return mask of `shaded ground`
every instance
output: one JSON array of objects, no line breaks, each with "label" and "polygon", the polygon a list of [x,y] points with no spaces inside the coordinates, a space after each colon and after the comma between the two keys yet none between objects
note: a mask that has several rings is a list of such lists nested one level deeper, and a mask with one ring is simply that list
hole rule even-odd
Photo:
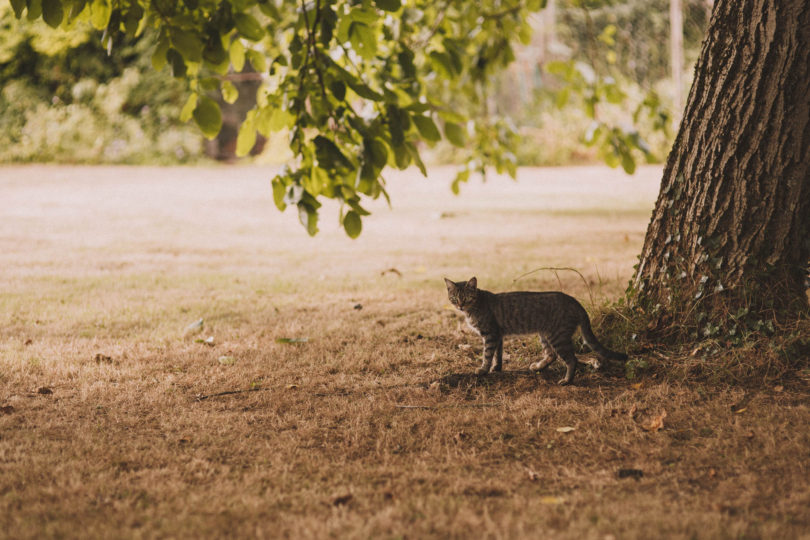
[{"label": "shaded ground", "polygon": [[[450,170],[437,170],[429,180],[398,174],[389,179],[394,211],[378,203],[359,241],[347,240],[337,227],[334,208],[325,210],[318,238],[308,238],[292,212],[278,214],[269,198],[270,171],[249,168],[185,169],[16,167],[0,169],[0,536],[11,538],[217,536],[299,537],[798,538],[810,536],[810,417],[807,383],[801,378],[742,387],[674,379],[655,367],[662,358],[643,356],[652,368],[629,381],[621,364],[597,372],[584,367],[575,387],[557,387],[562,365],[538,376],[526,370],[541,348],[534,337],[508,340],[505,373],[483,378],[472,375],[482,346],[446,301],[442,276],[463,280],[475,274],[485,289],[562,289],[580,298],[589,309],[619,295],[629,279],[657,189],[658,169],[648,168],[635,177],[600,168],[526,170],[518,183],[498,178],[468,185],[460,199],[449,194]],[[544,266],[576,267],[587,283],[571,272],[537,271],[513,283],[518,276]],[[628,336],[609,336],[610,346],[633,349]]]}]

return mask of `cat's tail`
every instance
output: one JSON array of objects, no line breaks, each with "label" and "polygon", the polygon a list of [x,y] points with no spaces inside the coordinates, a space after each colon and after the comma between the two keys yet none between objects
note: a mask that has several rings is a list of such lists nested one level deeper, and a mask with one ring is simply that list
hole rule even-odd
[{"label": "cat's tail", "polygon": [[628,359],[627,354],[611,350],[602,345],[593,333],[587,312],[583,309],[583,316],[580,321],[580,330],[584,340],[587,345],[603,359],[608,360],[613,360],[624,361]]}]

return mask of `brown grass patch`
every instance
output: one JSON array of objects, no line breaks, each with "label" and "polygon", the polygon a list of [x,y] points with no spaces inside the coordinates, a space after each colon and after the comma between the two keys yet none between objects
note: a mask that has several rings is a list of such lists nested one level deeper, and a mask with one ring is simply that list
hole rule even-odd
[{"label": "brown grass patch", "polygon": [[[802,376],[741,385],[672,376],[675,359],[643,354],[650,367],[629,381],[622,366],[610,365],[603,373],[584,368],[573,387],[556,386],[562,365],[538,376],[525,370],[540,351],[536,338],[510,339],[504,373],[484,378],[473,376],[481,345],[446,303],[442,276],[464,279],[474,274],[485,289],[559,289],[557,278],[542,271],[512,285],[513,278],[540,266],[574,266],[583,273],[599,304],[623,291],[640,245],[658,174],[653,168],[630,180],[591,168],[531,171],[517,185],[501,179],[471,186],[461,198],[448,197],[447,170],[428,180],[403,176],[390,179],[395,212],[379,208],[358,242],[348,241],[324,215],[321,237],[308,239],[291,214],[277,215],[269,202],[268,172],[255,169],[113,169],[29,167],[0,169],[0,413],[0,536],[12,538],[57,537],[624,538],[798,538],[810,532],[810,442],[807,382]],[[562,287],[589,305],[587,288],[577,276],[560,274]],[[186,333],[187,325],[203,317],[202,330]],[[308,338],[302,343],[279,343],[278,338]]]}]

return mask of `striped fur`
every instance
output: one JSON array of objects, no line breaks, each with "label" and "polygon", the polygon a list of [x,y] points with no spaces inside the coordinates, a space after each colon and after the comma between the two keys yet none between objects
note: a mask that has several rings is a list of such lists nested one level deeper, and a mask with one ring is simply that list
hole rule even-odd
[{"label": "striped fur", "polygon": [[578,326],[587,345],[603,359],[627,360],[627,355],[607,349],[594,336],[587,312],[577,300],[561,292],[513,292],[496,294],[477,288],[477,281],[475,276],[468,281],[454,282],[445,278],[449,299],[453,305],[464,313],[470,326],[484,339],[483,363],[476,373],[483,374],[502,370],[503,338],[508,335],[539,333],[544,350],[544,358],[530,365],[530,370],[541,371],[558,357],[566,363],[566,375],[558,384],[570,384],[573,380],[577,365],[572,338]]}]

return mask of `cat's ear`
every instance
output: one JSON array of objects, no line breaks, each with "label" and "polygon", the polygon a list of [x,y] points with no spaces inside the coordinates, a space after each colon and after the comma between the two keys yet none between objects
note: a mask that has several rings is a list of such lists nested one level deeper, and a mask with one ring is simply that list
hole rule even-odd
[{"label": "cat's ear", "polygon": [[476,289],[477,287],[477,281],[476,277],[472,277],[467,283],[467,287],[471,289]]},{"label": "cat's ear", "polygon": [[448,291],[452,291],[456,288],[455,283],[450,280],[446,278],[444,278]]}]

